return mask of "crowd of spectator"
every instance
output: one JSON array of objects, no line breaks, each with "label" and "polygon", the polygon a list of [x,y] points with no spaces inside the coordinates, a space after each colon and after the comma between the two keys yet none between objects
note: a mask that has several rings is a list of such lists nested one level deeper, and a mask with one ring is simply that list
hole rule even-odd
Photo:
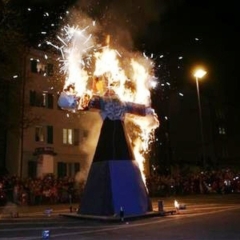
[{"label": "crowd of spectator", "polygon": [[174,173],[166,175],[154,174],[152,175],[146,180],[148,189],[150,196],[165,196],[176,195],[199,194],[207,194],[214,193],[219,194],[240,193],[240,172],[229,169],[223,169],[219,170],[186,172],[182,173],[178,171]]},{"label": "crowd of spectator", "polygon": [[7,176],[0,177],[0,204],[2,205],[6,202],[12,202],[16,204],[23,205],[53,204],[58,203],[70,203],[79,202],[83,188],[83,184],[77,183],[74,178],[67,177],[61,178],[56,178],[52,175],[48,175],[43,178],[31,178],[21,179],[16,176]]},{"label": "crowd of spectator", "polygon": [[[32,178],[21,179],[15,176],[9,176],[8,175],[0,177],[0,205],[10,202],[21,205],[53,204],[60,203],[78,203],[81,197],[83,191],[84,185],[83,183],[77,183],[74,178],[67,177],[61,178],[56,178],[52,175],[48,175],[43,178],[32,179]],[[219,194],[240,193],[240,172],[235,172],[229,169],[220,169],[222,170],[217,170],[182,173],[178,172],[165,175],[161,174],[153,174],[146,179],[146,184],[150,197],[179,195],[196,194],[207,194],[214,193]]]}]

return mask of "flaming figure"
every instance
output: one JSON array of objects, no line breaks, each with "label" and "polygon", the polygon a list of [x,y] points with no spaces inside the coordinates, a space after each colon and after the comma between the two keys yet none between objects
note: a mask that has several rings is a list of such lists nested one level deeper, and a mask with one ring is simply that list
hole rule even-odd
[{"label": "flaming figure", "polygon": [[154,111],[150,106],[150,89],[153,78],[150,73],[152,72],[153,64],[149,59],[131,52],[130,57],[123,58],[117,50],[110,47],[110,36],[107,37],[105,46],[100,46],[94,42],[93,34],[90,33],[95,24],[89,26],[83,29],[67,26],[62,29],[62,35],[57,37],[62,44],[61,48],[47,42],[60,50],[62,55],[61,64],[61,70],[66,76],[64,89],[59,99],[59,104],[62,108],[73,111],[91,109],[96,108],[100,110],[107,109],[109,104],[114,104],[121,113],[121,118],[125,116],[125,125],[131,125],[131,128],[126,127],[129,131],[130,141],[137,161],[142,172],[143,179],[145,183],[143,163],[144,165],[144,155],[148,150],[148,146],[154,135],[154,131],[160,124]]}]

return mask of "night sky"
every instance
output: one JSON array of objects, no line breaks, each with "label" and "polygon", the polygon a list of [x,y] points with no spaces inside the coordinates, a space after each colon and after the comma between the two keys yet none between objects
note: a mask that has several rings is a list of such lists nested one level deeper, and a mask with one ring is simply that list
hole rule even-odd
[{"label": "night sky", "polygon": [[[82,11],[93,19],[101,23],[106,34],[110,33],[114,36],[118,34],[118,39],[122,44],[135,50],[144,51],[149,54],[153,53],[157,62],[160,62],[159,56],[164,55],[164,68],[158,71],[162,77],[174,79],[180,87],[184,81],[188,82],[192,80],[191,70],[196,64],[200,64],[206,67],[207,73],[206,80],[203,84],[210,87],[210,91],[220,88],[225,93],[226,99],[229,103],[237,105],[237,101],[239,81],[238,71],[239,65],[240,42],[239,13],[236,0],[229,1],[205,0],[123,0],[105,0],[101,1],[89,0],[82,0],[78,1],[72,0],[65,1],[59,0],[18,0],[18,4],[24,7],[31,7],[32,9],[28,16],[28,28],[31,33],[32,38],[36,40],[39,36],[39,32],[44,29],[49,31],[49,20],[43,17],[43,12],[48,11],[51,15],[51,20],[59,22],[59,27],[61,24],[59,17],[67,8],[72,7]],[[182,56],[181,62],[178,58]]]}]

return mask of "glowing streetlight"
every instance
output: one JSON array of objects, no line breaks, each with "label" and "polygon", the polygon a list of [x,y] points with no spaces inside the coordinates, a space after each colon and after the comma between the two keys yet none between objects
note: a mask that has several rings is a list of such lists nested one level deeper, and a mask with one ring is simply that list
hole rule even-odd
[{"label": "glowing streetlight", "polygon": [[197,78],[201,78],[205,76],[207,72],[205,70],[201,69],[197,69],[194,74],[194,75],[197,81],[199,79]]},{"label": "glowing streetlight", "polygon": [[205,70],[201,69],[197,69],[194,74],[194,76],[196,80],[197,95],[198,99],[199,114],[200,126],[201,139],[202,147],[202,155],[203,163],[203,167],[205,167],[205,149],[204,136],[203,131],[202,114],[201,103],[200,99],[199,86],[199,79],[200,79],[205,76],[207,72]]}]

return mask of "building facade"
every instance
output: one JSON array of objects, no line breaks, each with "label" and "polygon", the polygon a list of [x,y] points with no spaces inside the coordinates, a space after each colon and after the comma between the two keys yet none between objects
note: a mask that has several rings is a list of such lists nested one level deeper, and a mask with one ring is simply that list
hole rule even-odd
[{"label": "building facade", "polygon": [[201,136],[201,128],[197,94],[195,89],[187,86],[184,90],[184,95],[180,95],[176,92],[172,92],[165,101],[161,102],[160,111],[161,126],[158,130],[158,142],[156,142],[158,151],[157,156],[159,160],[159,165],[167,166],[169,168],[174,165],[187,165],[216,168],[221,167],[240,167],[240,150],[238,144],[240,140],[239,111],[236,107],[231,106],[222,95],[207,94],[202,91],[201,98],[202,126],[203,140]]},{"label": "building facade", "polygon": [[[22,177],[40,177],[46,174],[53,174],[58,177],[69,176],[74,176],[81,168],[85,168],[87,173],[97,139],[98,130],[100,119],[99,113],[85,112],[74,113],[61,110],[57,103],[59,94],[63,88],[63,83],[60,78],[56,77],[56,57],[47,56],[45,52],[39,51],[31,48],[26,55],[25,68],[22,85],[22,102],[15,101],[19,105],[20,117],[20,130],[17,135],[12,131],[8,132],[6,154],[6,167],[10,174],[15,174]],[[95,138],[89,139],[93,133],[91,130],[95,131]],[[88,127],[92,124],[92,128]]]}]

